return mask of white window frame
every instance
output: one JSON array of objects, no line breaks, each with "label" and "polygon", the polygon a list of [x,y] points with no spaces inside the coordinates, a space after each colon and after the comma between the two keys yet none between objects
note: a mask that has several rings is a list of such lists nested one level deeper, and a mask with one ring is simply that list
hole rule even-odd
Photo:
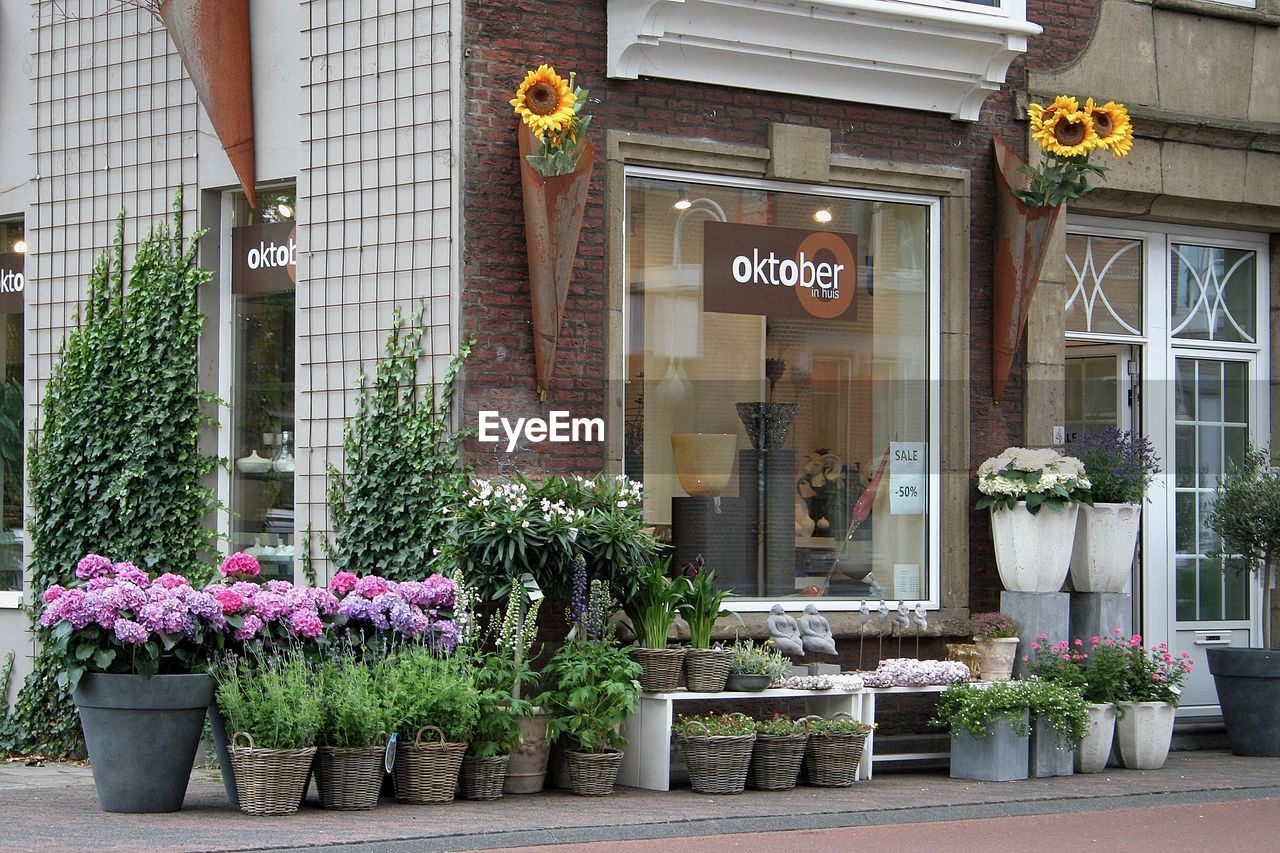
[{"label": "white window frame", "polygon": [[[941,392],[942,377],[941,354],[941,199],[935,196],[905,193],[898,194],[834,185],[816,185],[627,165],[624,169],[624,197],[622,207],[623,258],[627,258],[629,229],[627,196],[632,178],[647,178],[728,188],[845,198],[861,201],[884,202],[921,205],[927,208],[929,257],[927,267],[928,355],[927,359],[928,399],[928,486],[926,528],[928,599],[906,600],[910,607],[922,602],[928,610],[940,610],[942,605],[941,551],[942,483],[940,451],[941,443]],[[805,603],[818,601],[825,612],[845,612],[859,610],[862,599],[825,597],[819,600],[795,596],[760,598],[742,596],[726,600],[726,607],[739,613],[768,612],[774,603]],[[628,330],[630,326],[628,300],[623,298],[620,353],[629,352]],[[893,599],[885,601],[894,611],[902,601]],[[873,610],[879,607],[880,600],[875,598]]]}]

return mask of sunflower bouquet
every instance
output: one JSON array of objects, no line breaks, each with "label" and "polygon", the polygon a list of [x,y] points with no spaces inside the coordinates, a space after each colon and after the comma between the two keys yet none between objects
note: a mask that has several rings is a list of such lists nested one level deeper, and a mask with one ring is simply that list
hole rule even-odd
[{"label": "sunflower bouquet", "polygon": [[1088,181],[1090,176],[1105,177],[1108,167],[1089,162],[1091,153],[1104,148],[1116,157],[1125,157],[1133,146],[1133,127],[1125,105],[1110,101],[1099,106],[1089,97],[1082,108],[1075,97],[1059,95],[1047,107],[1032,103],[1028,110],[1033,137],[1046,155],[1041,165],[1025,170],[1031,177],[1030,186],[1013,190],[1020,200],[1034,207],[1057,206],[1068,200],[1078,198],[1092,189]]},{"label": "sunflower bouquet", "polygon": [[575,75],[570,73],[567,80],[556,73],[554,68],[545,64],[527,73],[510,103],[516,113],[542,143],[538,153],[528,155],[526,159],[541,176],[548,177],[569,174],[575,170],[586,143],[586,132],[592,117],[582,113],[589,92],[575,85]]}]

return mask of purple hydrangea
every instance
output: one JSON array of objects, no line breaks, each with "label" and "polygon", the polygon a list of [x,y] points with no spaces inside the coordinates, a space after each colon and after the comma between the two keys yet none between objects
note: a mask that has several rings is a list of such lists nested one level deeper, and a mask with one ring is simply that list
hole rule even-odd
[{"label": "purple hydrangea", "polygon": [[190,616],[180,600],[167,596],[162,597],[158,596],[142,607],[138,614],[143,625],[153,632],[173,635],[193,633],[194,626],[189,624]]},{"label": "purple hydrangea", "polygon": [[244,617],[242,627],[235,630],[233,635],[233,639],[240,642],[244,642],[252,639],[263,629],[263,623],[261,619],[253,614],[249,614]]},{"label": "purple hydrangea", "polygon": [[149,636],[147,629],[143,625],[131,620],[122,618],[116,620],[114,624],[114,632],[116,637],[123,642],[136,645],[146,644]]},{"label": "purple hydrangea", "polygon": [[442,575],[436,574],[427,578],[422,584],[426,594],[426,600],[422,602],[415,602],[425,607],[444,608],[453,607],[456,601],[456,585],[452,580]]},{"label": "purple hydrangea", "polygon": [[129,562],[121,562],[114,565],[114,572],[115,576],[118,580],[130,582],[144,588],[150,586],[150,577],[146,572]]},{"label": "purple hydrangea", "polygon": [[374,598],[390,591],[393,587],[393,582],[376,575],[368,575],[358,579],[353,590],[357,594],[369,598]]},{"label": "purple hydrangea", "polygon": [[460,639],[460,632],[457,625],[451,620],[440,620],[431,625],[432,635],[431,644],[436,650],[450,653],[455,650]]},{"label": "purple hydrangea", "polygon": [[297,635],[309,639],[317,637],[323,632],[324,626],[320,618],[314,611],[303,609],[297,609],[289,617],[290,629]]},{"label": "purple hydrangea", "polygon": [[89,554],[79,560],[75,570],[76,576],[83,580],[89,580],[100,577],[112,575],[114,568],[113,563],[105,557],[95,554]]}]

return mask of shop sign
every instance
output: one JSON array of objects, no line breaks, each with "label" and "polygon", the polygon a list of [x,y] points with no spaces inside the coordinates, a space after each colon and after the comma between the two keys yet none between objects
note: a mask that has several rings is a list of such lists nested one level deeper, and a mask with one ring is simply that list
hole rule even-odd
[{"label": "shop sign", "polygon": [[857,235],[768,226],[707,222],[704,229],[703,282],[703,310],[713,312],[762,315],[775,318],[836,320],[848,322],[856,320]]},{"label": "shop sign", "polygon": [[9,314],[22,313],[24,308],[24,293],[26,284],[24,271],[25,255],[21,253],[6,252],[0,254],[0,314]]},{"label": "shop sign", "polygon": [[296,286],[297,247],[296,242],[296,222],[266,223],[232,228],[232,292],[238,294],[258,294],[294,290]]},{"label": "shop sign", "polygon": [[892,515],[916,515],[925,513],[925,503],[927,447],[926,442],[890,442],[890,511]]}]

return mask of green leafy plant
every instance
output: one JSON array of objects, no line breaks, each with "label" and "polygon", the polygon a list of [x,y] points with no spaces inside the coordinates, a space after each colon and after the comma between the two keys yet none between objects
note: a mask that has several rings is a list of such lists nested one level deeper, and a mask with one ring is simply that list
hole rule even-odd
[{"label": "green leafy plant", "polygon": [[756,722],[746,715],[739,713],[711,713],[702,715],[680,715],[672,726],[673,733],[687,737],[710,736],[725,736],[734,737],[750,735],[757,732]]},{"label": "green leafy plant", "polygon": [[385,665],[381,660],[363,660],[353,655],[345,654],[324,660],[319,669],[322,703],[322,718],[318,738],[319,745],[343,748],[358,748],[374,746],[385,741],[390,729],[384,696],[386,678]]},{"label": "green leafy plant", "polygon": [[479,693],[471,677],[464,673],[460,659],[441,659],[425,646],[405,646],[388,658],[386,698],[390,723],[400,738],[411,742],[421,727],[434,725],[442,730],[447,741],[460,742],[469,739],[479,719]]},{"label": "green leafy plant", "polygon": [[[1116,703],[1127,699],[1127,680],[1129,668],[1127,645],[1113,636],[1105,638],[1093,637],[1084,669],[1084,698],[1088,703],[1097,704]],[[1117,627],[1113,633],[1121,632]]]},{"label": "green leafy plant", "polygon": [[684,596],[677,606],[678,611],[689,627],[691,648],[706,649],[711,647],[712,634],[716,620],[721,617],[732,616],[732,612],[722,608],[723,601],[734,593],[730,591],[717,589],[714,570],[705,567],[702,556],[698,555],[694,561],[682,568],[681,572],[686,580]]},{"label": "green leafy plant", "polygon": [[552,687],[539,698],[539,704],[553,715],[548,730],[550,737],[563,741],[567,747],[590,753],[598,753],[624,747],[628,741],[618,733],[618,728],[637,708],[641,691],[639,680],[642,668],[613,642],[607,639],[598,641],[575,640],[561,647],[541,673]]},{"label": "green leafy plant", "polygon": [[470,739],[468,754],[478,758],[484,758],[508,754],[520,746],[522,740],[519,718],[532,715],[533,705],[529,700],[512,696],[510,662],[502,653],[484,656],[482,664],[473,671],[474,682],[478,692],[477,721]]},{"label": "green leafy plant", "polygon": [[1263,577],[1263,639],[1265,647],[1276,648],[1275,638],[1272,633],[1273,590],[1280,572],[1277,560],[1280,556],[1280,469],[1271,466],[1269,452],[1260,448],[1250,448],[1239,462],[1229,460],[1226,474],[1219,480],[1215,501],[1204,522],[1222,541],[1218,554],[1226,566],[1240,571],[1261,572]]},{"label": "green leafy plant", "polygon": [[[123,215],[117,220],[112,248],[99,257],[90,275],[81,322],[68,334],[43,395],[39,439],[32,441],[28,455],[32,590],[39,597],[51,584],[68,582],[79,557],[91,552],[134,560],[145,570],[182,572],[197,588],[213,576],[212,566],[198,562],[214,550],[215,534],[204,525],[219,504],[208,484],[218,460],[199,451],[199,431],[216,422],[207,414],[216,400],[199,390],[198,345],[204,321],[196,299],[212,273],[194,265],[198,232],[189,239],[184,235],[181,191],[175,195],[172,222],[151,228],[138,245],[131,270],[126,277]],[[79,722],[66,690],[58,684],[59,664],[47,651],[40,652],[17,700],[15,750],[56,756],[81,752]],[[36,631],[43,646],[48,634]]]},{"label": "green leafy plant", "polygon": [[779,713],[774,713],[771,717],[755,721],[755,730],[758,735],[784,737],[799,734],[805,731],[803,724]]},{"label": "green leafy plant", "polygon": [[643,647],[655,649],[667,648],[667,638],[679,607],[685,598],[689,583],[684,577],[669,578],[671,558],[655,558],[635,573],[635,587],[629,598],[622,599],[624,612],[630,621],[638,644]]},{"label": "green leafy plant", "polygon": [[1089,721],[1085,700],[1080,689],[1053,682],[1038,680],[1017,682],[1028,695],[1029,709],[1033,716],[1045,719],[1063,743],[1074,748],[1088,731]]},{"label": "green leafy plant", "polygon": [[952,685],[942,693],[935,715],[930,721],[931,725],[951,728],[953,735],[964,730],[977,740],[989,736],[991,727],[1002,719],[1008,719],[1016,736],[1027,736],[1029,729],[1028,714],[1031,708],[1031,695],[1024,681],[995,682],[981,687],[967,684]]},{"label": "green leafy plant", "polygon": [[731,672],[736,674],[757,675],[769,675],[772,681],[783,677],[789,672],[791,665],[790,659],[768,641],[758,646],[750,639],[736,641],[733,647],[733,660],[731,664]]},{"label": "green leafy plant", "polygon": [[1159,460],[1151,443],[1145,436],[1108,426],[1099,431],[1086,431],[1075,438],[1070,445],[1071,453],[1082,462],[1091,485],[1092,496],[1094,503],[1140,503],[1156,474],[1160,473]]},{"label": "green leafy plant", "polygon": [[322,725],[324,699],[317,671],[300,652],[289,650],[267,657],[235,657],[212,670],[216,683],[216,700],[226,722],[228,733],[246,732],[253,738],[255,747],[270,749],[296,749],[314,746]]},{"label": "green leafy plant", "polygon": [[803,722],[811,735],[866,735],[875,730],[875,724],[862,722],[846,717],[837,717],[832,719],[814,718],[806,718]]},{"label": "green leafy plant", "polygon": [[[335,570],[363,573],[376,569],[380,575],[397,581],[424,577],[447,541],[448,512],[465,486],[466,472],[458,447],[469,431],[452,429],[451,414],[457,376],[475,341],[464,340],[457,355],[451,359],[439,386],[418,384],[418,364],[424,356],[422,310],[414,314],[408,324],[397,309],[371,386],[362,372],[359,380],[355,414],[344,427],[344,469],[328,465],[328,506],[335,533],[334,540],[323,544]],[[448,567],[437,567],[441,574],[449,574]]]},{"label": "green leafy plant", "polygon": [[1088,659],[1083,649],[1082,642],[1078,640],[1076,647],[1064,640],[1056,644],[1051,643],[1045,634],[1040,634],[1038,639],[1030,643],[1031,654],[1025,658],[1028,673],[1038,680],[1083,691],[1086,683],[1085,669]]}]

